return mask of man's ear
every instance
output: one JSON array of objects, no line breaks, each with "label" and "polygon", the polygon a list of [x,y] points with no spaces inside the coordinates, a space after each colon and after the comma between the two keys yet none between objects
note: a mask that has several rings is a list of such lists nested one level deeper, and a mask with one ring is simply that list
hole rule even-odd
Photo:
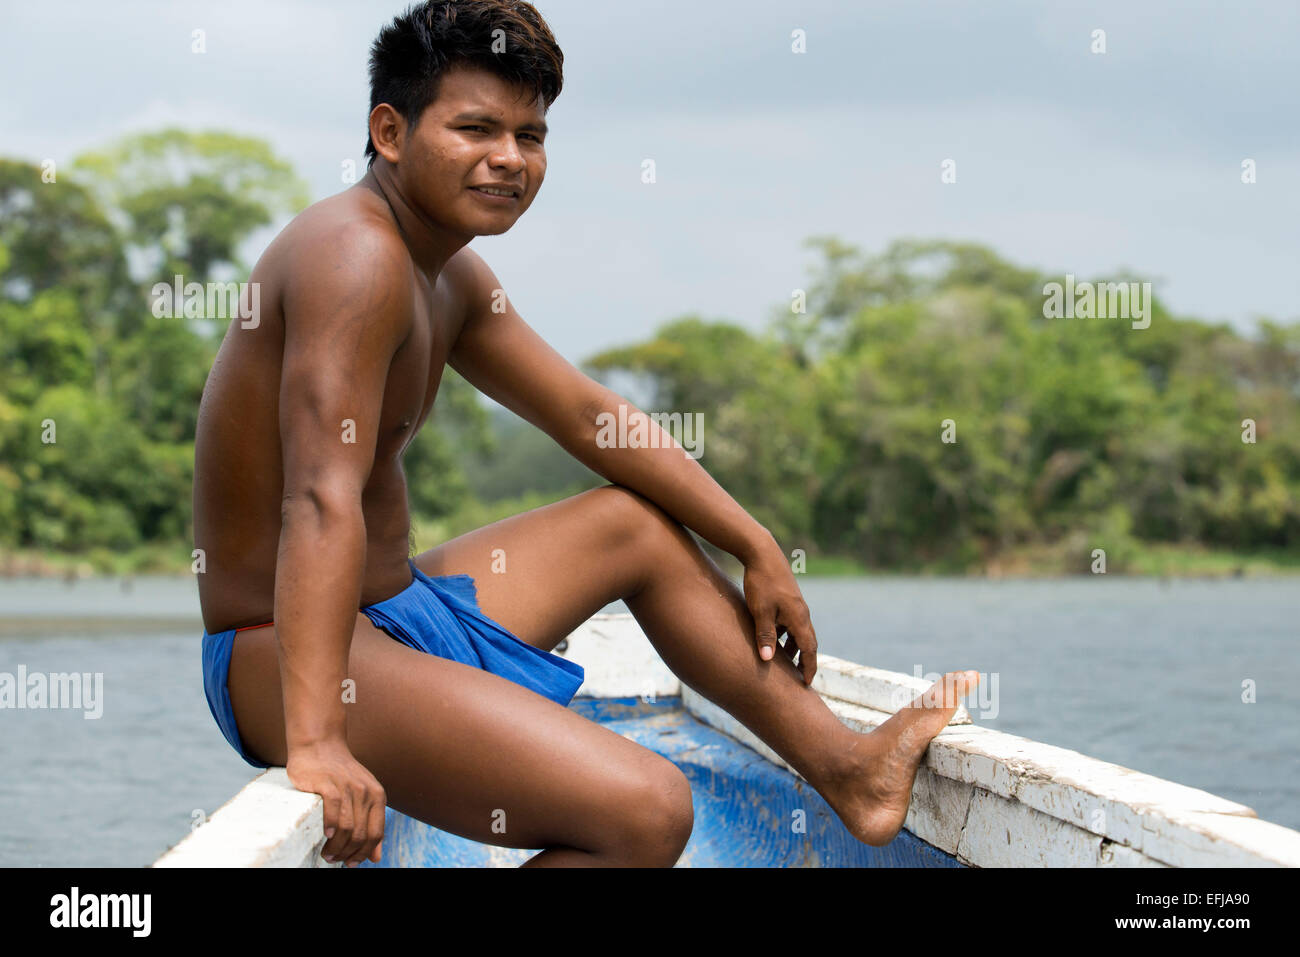
[{"label": "man's ear", "polygon": [[377,154],[385,158],[390,164],[396,164],[400,158],[401,151],[406,135],[406,121],[390,104],[381,103],[372,110],[369,119],[370,137]]}]

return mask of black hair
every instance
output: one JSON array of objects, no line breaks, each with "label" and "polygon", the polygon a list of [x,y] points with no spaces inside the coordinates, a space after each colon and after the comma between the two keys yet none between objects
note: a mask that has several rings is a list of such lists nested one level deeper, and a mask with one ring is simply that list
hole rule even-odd
[{"label": "black hair", "polygon": [[[414,128],[426,107],[437,99],[441,77],[451,65],[465,64],[482,67],[541,98],[547,110],[562,89],[563,54],[544,19],[530,3],[519,0],[428,0],[412,6],[382,29],[371,48],[369,66],[371,90],[370,111],[384,102],[390,105]],[[365,153],[371,166],[377,154],[368,134]]]}]

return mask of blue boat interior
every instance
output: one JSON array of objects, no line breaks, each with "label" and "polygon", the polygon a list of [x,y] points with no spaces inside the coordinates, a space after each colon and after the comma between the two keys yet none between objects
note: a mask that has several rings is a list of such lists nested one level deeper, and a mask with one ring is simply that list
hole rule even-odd
[{"label": "blue boat interior", "polygon": [[[886,847],[872,847],[854,839],[828,805],[806,782],[751,749],[696,719],[683,705],[680,695],[647,700],[640,698],[575,698],[569,708],[668,758],[686,774],[691,784],[695,815],[693,834],[677,867],[963,867],[960,862],[904,830]],[[438,829],[388,808],[386,817],[383,859],[377,864],[365,861],[361,867],[459,867],[518,866],[540,849],[515,849],[482,844]]]}]

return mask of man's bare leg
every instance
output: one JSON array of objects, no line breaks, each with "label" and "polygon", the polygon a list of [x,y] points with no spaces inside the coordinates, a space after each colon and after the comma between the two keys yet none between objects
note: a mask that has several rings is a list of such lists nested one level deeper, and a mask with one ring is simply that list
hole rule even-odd
[{"label": "man's bare leg", "polygon": [[[663,660],[682,681],[741,721],[794,767],[825,798],[854,836],[874,846],[890,842],[903,824],[915,774],[930,740],[942,730],[978,676],[973,672],[953,672],[871,734],[860,734],[843,725],[783,654],[766,663],[757,657],[752,620],[740,589],[718,569],[684,528],[643,497],[617,486],[607,486],[489,525],[424,553],[415,560],[428,575],[468,573],[476,579],[480,608],[523,640],[548,651],[586,619],[611,601],[623,598]],[[505,572],[495,571],[504,556]]]},{"label": "man's bare leg", "polygon": [[[358,615],[350,651],[348,674],[355,682],[355,702],[348,705],[348,746],[384,788],[388,806],[439,828],[484,843],[510,847],[546,848],[525,866],[672,866],[690,837],[693,815],[689,784],[683,773],[664,758],[518,684],[470,666],[418,652],[399,643]],[[283,766],[287,756],[274,626],[240,632],[235,641],[228,684],[239,733],[247,750],[269,764]]]}]

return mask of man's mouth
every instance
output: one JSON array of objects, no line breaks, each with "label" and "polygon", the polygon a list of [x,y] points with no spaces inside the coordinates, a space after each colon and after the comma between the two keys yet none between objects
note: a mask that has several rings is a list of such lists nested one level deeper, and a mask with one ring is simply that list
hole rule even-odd
[{"label": "man's mouth", "polygon": [[511,189],[481,186],[469,187],[480,194],[506,199],[517,199],[519,194],[518,191]]}]

